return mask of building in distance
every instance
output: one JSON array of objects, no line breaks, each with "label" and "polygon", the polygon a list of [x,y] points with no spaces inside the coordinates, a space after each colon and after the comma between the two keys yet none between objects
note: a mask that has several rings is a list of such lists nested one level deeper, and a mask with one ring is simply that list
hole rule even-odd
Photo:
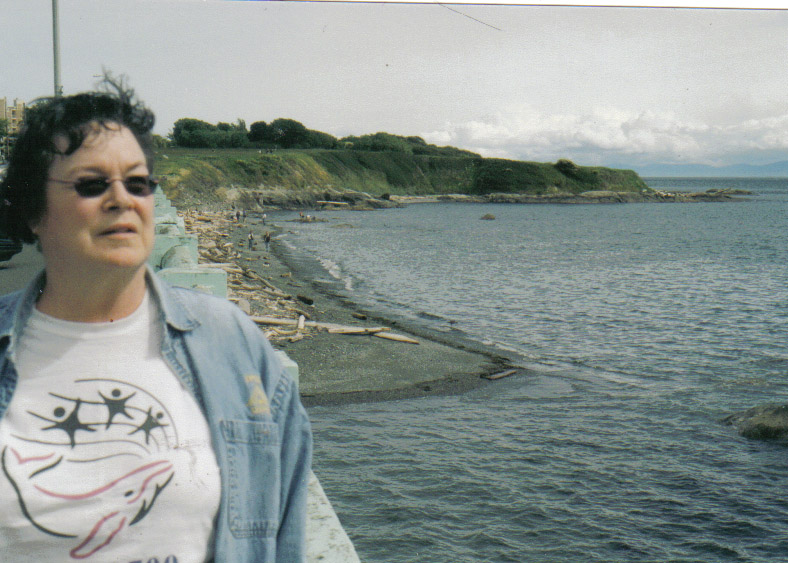
[{"label": "building in distance", "polygon": [[17,135],[22,123],[24,119],[25,108],[25,104],[22,100],[14,99],[13,105],[8,103],[7,98],[0,98],[0,122],[5,122],[6,126],[6,132],[0,131],[0,161],[4,160],[10,146],[12,139]]},{"label": "building in distance", "polygon": [[9,105],[5,97],[0,99],[0,120],[5,119],[7,122],[9,135],[16,135],[24,119],[25,104],[22,100],[14,99],[13,105]]}]

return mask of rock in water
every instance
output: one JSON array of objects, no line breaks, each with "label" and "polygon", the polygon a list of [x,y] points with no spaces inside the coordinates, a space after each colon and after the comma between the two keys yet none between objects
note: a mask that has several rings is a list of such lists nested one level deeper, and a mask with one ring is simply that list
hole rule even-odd
[{"label": "rock in water", "polygon": [[482,220],[495,220],[495,216],[492,214],[486,214],[481,217]]},{"label": "rock in water", "polygon": [[743,437],[752,439],[765,440],[788,440],[788,405],[782,405],[766,404],[724,417],[721,422],[735,427]]}]

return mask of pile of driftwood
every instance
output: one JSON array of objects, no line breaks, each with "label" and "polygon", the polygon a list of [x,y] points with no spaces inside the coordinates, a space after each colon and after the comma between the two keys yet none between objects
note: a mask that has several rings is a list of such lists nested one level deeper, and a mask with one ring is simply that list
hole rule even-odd
[{"label": "pile of driftwood", "polygon": [[[295,342],[320,331],[326,331],[333,334],[354,335],[368,335],[395,341],[418,344],[418,340],[390,332],[389,327],[360,327],[313,321],[313,314],[307,309],[312,299],[287,293],[253,270],[242,265],[244,259],[235,247],[228,233],[236,222],[224,214],[216,212],[188,212],[183,215],[187,232],[197,235],[200,262],[223,270],[227,273],[228,285],[228,298],[238,304],[263,330],[267,338],[274,341],[285,340]],[[257,314],[251,309],[253,304],[265,314]]]},{"label": "pile of driftwood", "polygon": [[[268,315],[287,318],[297,317],[311,318],[311,313],[296,305],[296,298],[277,287],[251,269],[242,265],[243,258],[231,240],[228,233],[236,223],[234,219],[228,218],[225,214],[213,212],[184,213],[184,220],[187,231],[198,236],[198,247],[200,262],[215,268],[221,268],[227,273],[228,287],[228,298],[238,304],[247,314],[252,315],[252,302]],[[273,340],[287,339],[293,341],[303,339],[307,332],[303,330],[284,330],[272,328],[266,331],[266,336]]]},{"label": "pile of driftwood", "polygon": [[251,317],[254,322],[263,325],[270,325],[295,327],[295,330],[303,330],[308,327],[317,329],[319,331],[323,330],[333,334],[356,335],[369,335],[390,340],[418,344],[418,341],[406,336],[390,332],[390,328],[381,326],[377,327],[363,327],[343,325],[332,323],[309,321],[302,315],[297,320],[266,316],[253,316]]}]

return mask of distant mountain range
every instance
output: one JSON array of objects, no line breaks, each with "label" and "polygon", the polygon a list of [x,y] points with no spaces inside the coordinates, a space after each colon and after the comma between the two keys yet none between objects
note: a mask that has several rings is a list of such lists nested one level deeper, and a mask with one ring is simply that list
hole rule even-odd
[{"label": "distant mountain range", "polygon": [[642,177],[662,177],[666,176],[673,177],[788,177],[788,160],[762,165],[738,164],[719,167],[697,164],[676,165],[672,164],[657,164],[638,166],[633,169]]}]

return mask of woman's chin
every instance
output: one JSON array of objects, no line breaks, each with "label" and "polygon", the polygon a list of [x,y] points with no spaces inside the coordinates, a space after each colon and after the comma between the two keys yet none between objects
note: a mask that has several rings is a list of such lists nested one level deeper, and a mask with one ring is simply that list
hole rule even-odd
[{"label": "woman's chin", "polygon": [[141,252],[134,249],[127,248],[123,249],[117,249],[111,252],[100,253],[92,262],[98,267],[104,269],[117,269],[120,271],[137,270],[144,267],[149,257],[149,253]]}]

